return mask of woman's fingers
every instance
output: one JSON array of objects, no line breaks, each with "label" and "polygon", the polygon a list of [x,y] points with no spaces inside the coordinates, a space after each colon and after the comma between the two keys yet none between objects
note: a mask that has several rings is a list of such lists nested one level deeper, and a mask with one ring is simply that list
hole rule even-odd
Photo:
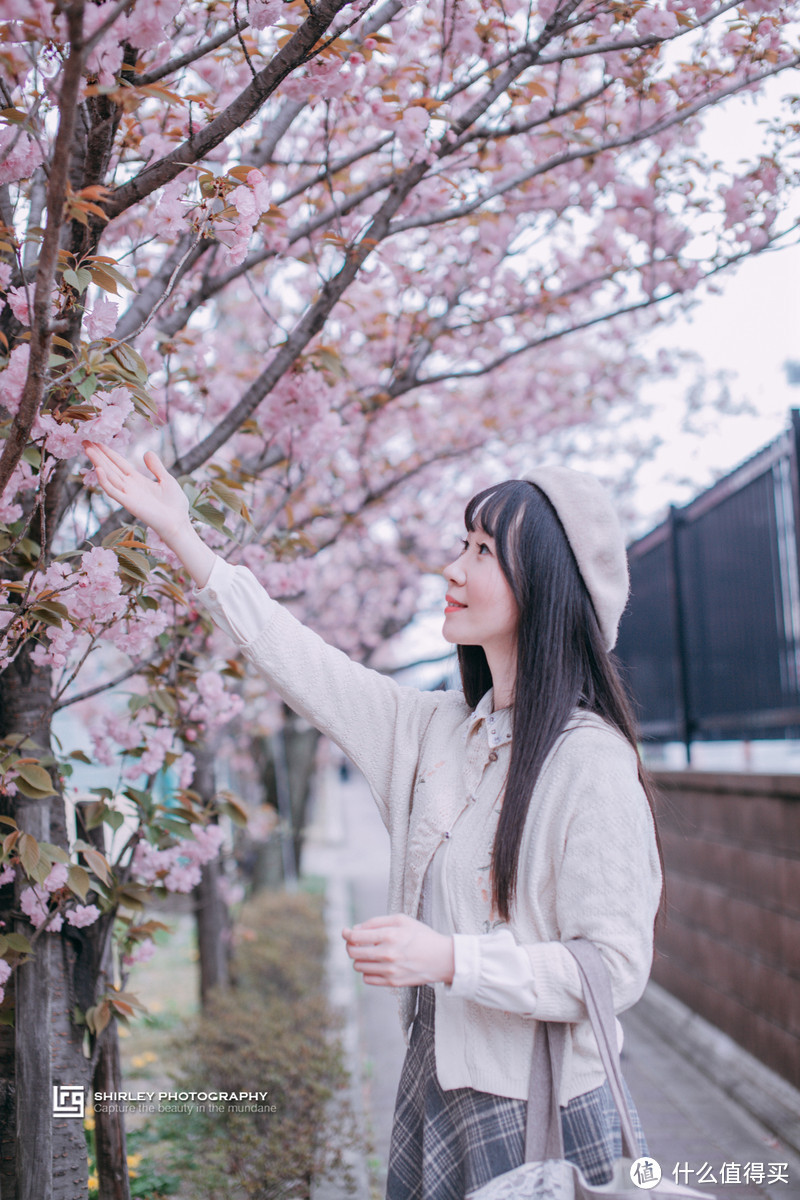
[{"label": "woman's fingers", "polygon": [[100,463],[125,475],[132,473],[132,469],[129,463],[117,452],[108,446],[98,443],[84,442],[84,448],[88,456],[95,464]]}]

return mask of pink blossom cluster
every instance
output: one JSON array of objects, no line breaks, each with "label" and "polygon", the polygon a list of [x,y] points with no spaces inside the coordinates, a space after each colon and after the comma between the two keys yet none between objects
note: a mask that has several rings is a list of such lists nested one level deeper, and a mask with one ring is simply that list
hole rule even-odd
[{"label": "pink blossom cluster", "polygon": [[181,8],[181,0],[144,0],[137,3],[131,11],[120,22],[118,41],[127,40],[140,49],[147,50],[169,41],[173,23]]},{"label": "pink blossom cluster", "polygon": [[220,826],[192,824],[191,829],[193,837],[182,839],[165,849],[160,850],[143,840],[138,842],[133,859],[133,866],[136,876],[142,883],[162,886],[173,892],[187,893],[200,883],[201,867],[217,856],[225,838]]},{"label": "pink blossom cluster", "polygon": [[155,952],[155,943],[150,939],[146,939],[138,944],[131,950],[123,956],[123,963],[127,966],[131,966],[137,963],[144,963],[150,960]]},{"label": "pink blossom cluster", "polygon": [[45,924],[48,932],[55,933],[62,929],[65,915],[68,923],[77,928],[83,928],[94,923],[100,917],[100,909],[95,905],[74,905],[61,912],[49,907],[52,894],[66,887],[68,879],[68,869],[63,863],[55,863],[43,884],[30,886],[23,889],[20,895],[20,907],[34,926],[38,928]]},{"label": "pink blossom cluster", "polygon": [[0,403],[11,415],[15,415],[18,410],[27,375],[30,352],[30,347],[27,342],[16,346],[12,349],[7,365],[0,373]]},{"label": "pink blossom cluster", "polygon": [[98,713],[95,719],[89,723],[89,727],[94,757],[101,764],[109,767],[114,765],[116,751],[114,747],[119,745],[124,750],[132,750],[138,747],[143,736],[143,732],[138,722],[134,721],[126,714],[105,711]]},{"label": "pink blossom cluster", "polygon": [[12,126],[0,132],[0,187],[29,177],[43,161],[43,147],[27,133]]},{"label": "pink blossom cluster", "polygon": [[171,623],[173,616],[168,607],[141,609],[131,603],[123,590],[123,582],[118,573],[118,558],[110,548],[96,547],[84,553],[73,568],[62,562],[52,562],[36,581],[36,588],[32,595],[32,604],[38,598],[56,600],[67,607],[70,617],[59,626],[51,625],[39,629],[39,644],[33,652],[34,662],[60,668],[66,666],[71,654],[84,651],[90,638],[98,639],[135,658],[145,654],[154,641]]},{"label": "pink blossom cluster", "polygon": [[[33,431],[34,439],[42,438],[48,452],[57,458],[66,459],[82,454],[83,442],[87,440],[109,443],[119,450],[123,450],[129,439],[126,423],[134,412],[133,400],[127,388],[116,387],[106,392],[95,392],[90,403],[97,411],[97,415],[87,420],[63,420],[52,413],[42,413],[37,417]],[[98,317],[99,328],[106,329],[109,324],[109,313],[102,309]]]},{"label": "pink blossom cluster", "polygon": [[116,556],[111,549],[96,546],[82,555],[77,570],[71,569],[66,563],[55,561],[41,574],[36,594],[58,600],[67,605],[72,623],[61,626],[47,626],[40,634],[40,642],[32,653],[33,661],[40,665],[65,666],[70,652],[76,647],[85,643],[87,635],[98,635],[105,631],[106,626],[119,620],[126,610],[128,602],[122,591],[122,582],[117,572],[118,565]]},{"label": "pink blossom cluster", "polygon": [[194,693],[184,704],[184,711],[187,718],[192,721],[202,723],[208,731],[221,727],[241,713],[243,706],[243,700],[239,695],[227,689],[224,678],[216,671],[208,670],[200,673],[195,680]]},{"label": "pink blossom cluster", "polygon": [[[224,227],[222,222],[216,222],[216,238],[225,248],[225,261],[230,266],[238,266],[245,261],[255,228],[259,228],[261,244],[277,252],[284,251],[288,244],[283,215],[275,210],[270,183],[261,170],[254,169],[247,173],[246,184],[241,184],[228,194],[228,206],[235,209],[237,217],[230,229]],[[266,221],[260,220],[268,214]]]},{"label": "pink blossom cluster", "polygon": [[7,960],[0,958],[0,1004],[3,1002],[5,993],[4,985],[5,985],[11,973],[11,967]]}]

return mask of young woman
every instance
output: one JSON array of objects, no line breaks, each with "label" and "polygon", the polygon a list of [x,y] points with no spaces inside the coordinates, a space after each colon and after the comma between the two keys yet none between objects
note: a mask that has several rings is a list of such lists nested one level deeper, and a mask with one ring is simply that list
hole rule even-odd
[{"label": "young woman", "polygon": [[208,548],[191,527],[184,493],[152,452],[144,458],[153,480],[136,471],[113,451],[87,443],[87,452],[108,495],[154,529],[181,559],[198,588],[196,595],[286,702],[340,745],[366,776],[391,839],[389,912],[343,932],[348,953],[367,984],[399,988],[403,1031],[413,1030],[398,1092],[387,1185],[387,1200],[457,1200],[522,1162],[532,1047],[538,1020],[568,1023],[560,1102],[566,1155],[595,1183],[605,1182],[620,1151],[618,1122],[585,1009],[578,967],[562,943],[577,936],[594,941],[607,964],[617,1012],[634,1004],[643,990],[651,967],[653,927],[661,896],[661,871],[653,816],[626,698],[610,655],[629,589],[623,536],[607,494],[592,477],[562,468],[539,468],[526,481],[508,481],[479,494],[467,505],[464,547],[444,572],[447,583],[444,637],[457,645],[464,692],[419,692],[357,665],[300,624],[242,567],[232,567]]}]

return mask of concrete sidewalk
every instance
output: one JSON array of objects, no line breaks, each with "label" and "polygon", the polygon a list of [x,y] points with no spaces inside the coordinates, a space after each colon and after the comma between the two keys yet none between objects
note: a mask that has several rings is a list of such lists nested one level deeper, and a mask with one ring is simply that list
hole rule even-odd
[{"label": "concrete sidewalk", "polygon": [[[650,1150],[666,1175],[693,1186],[720,1200],[800,1200],[800,1095],[723,1035],[692,1014],[656,985],[650,984],[642,1000],[622,1018],[626,1037],[622,1064],[647,1134]],[[339,934],[341,927],[385,912],[388,871],[388,838],[364,780],[356,773],[344,784],[332,769],[320,778],[313,825],[309,833],[304,863],[306,874],[325,876],[331,944],[330,972],[332,996],[343,1012],[345,1044],[354,1080],[354,1101],[370,1147],[364,1160],[352,1163],[356,1188],[327,1187],[319,1191],[317,1200],[338,1200],[348,1194],[364,1200],[382,1200],[396,1090],[405,1050],[392,991],[366,986],[352,969]]]}]

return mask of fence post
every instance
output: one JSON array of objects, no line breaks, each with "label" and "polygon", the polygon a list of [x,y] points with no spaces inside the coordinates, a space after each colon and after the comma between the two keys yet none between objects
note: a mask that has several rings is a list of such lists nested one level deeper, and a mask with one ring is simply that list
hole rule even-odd
[{"label": "fence post", "polygon": [[800,410],[793,407],[790,411],[792,431],[791,445],[789,457],[792,501],[796,548],[798,556],[798,569],[800,574]]},{"label": "fence post", "polygon": [[675,635],[673,663],[677,685],[677,721],[686,751],[687,766],[691,764],[691,746],[694,727],[690,701],[685,607],[683,602],[681,566],[678,531],[684,519],[676,507],[671,504],[669,512],[670,575],[671,589],[670,599]]}]

